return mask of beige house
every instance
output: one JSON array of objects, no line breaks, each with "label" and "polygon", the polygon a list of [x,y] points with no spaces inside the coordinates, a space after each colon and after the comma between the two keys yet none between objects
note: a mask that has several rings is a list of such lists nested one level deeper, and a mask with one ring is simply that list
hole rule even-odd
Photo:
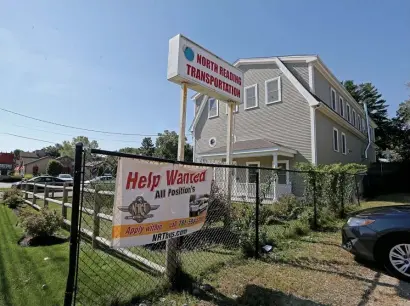
[{"label": "beige house", "polygon": [[[314,164],[345,163],[361,163],[368,164],[376,160],[374,138],[375,123],[367,117],[362,105],[353,98],[318,56],[287,56],[279,57],[240,59],[233,64],[244,72],[244,102],[235,109],[234,118],[234,131],[233,162],[239,165],[257,166],[275,168],[294,169],[297,162],[309,162]],[[193,136],[195,161],[224,162],[226,147],[227,109],[225,103],[197,93],[193,98],[195,102],[195,115],[191,128]],[[298,193],[298,181],[289,173],[283,173],[275,181],[271,194],[273,200],[286,193]],[[237,194],[254,195],[254,171],[247,170],[246,173],[236,174],[233,187]],[[216,175],[216,181],[225,180],[223,175]],[[261,176],[261,182],[266,179]]]}]

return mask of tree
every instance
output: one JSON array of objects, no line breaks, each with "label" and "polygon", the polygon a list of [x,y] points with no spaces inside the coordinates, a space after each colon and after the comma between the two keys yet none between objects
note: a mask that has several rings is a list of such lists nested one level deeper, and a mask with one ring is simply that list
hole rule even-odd
[{"label": "tree", "polygon": [[391,139],[389,135],[391,134],[393,129],[391,120],[388,117],[386,100],[383,99],[381,95],[372,83],[367,83],[355,84],[351,79],[346,81],[342,82],[345,87],[349,92],[354,99],[362,105],[366,102],[369,116],[377,125],[376,134],[376,143],[381,150],[385,150],[391,146]]},{"label": "tree", "polygon": [[51,175],[52,176],[57,176],[62,173],[63,167],[63,166],[60,161],[54,160],[50,160],[47,167],[47,174]]},{"label": "tree", "polygon": [[20,149],[16,149],[13,151],[15,158],[15,159],[19,159],[20,155],[20,153],[23,151]]},{"label": "tree", "polygon": [[139,149],[139,154],[146,156],[153,156],[155,152],[155,147],[151,138],[152,137],[146,137],[142,139],[141,146]]},{"label": "tree", "polygon": [[69,141],[63,141],[63,142],[60,149],[59,150],[60,155],[63,156],[68,156],[72,158],[74,158],[75,152],[75,145],[80,142],[83,144],[84,149],[96,149],[99,147],[98,142],[94,140],[92,141],[89,140],[88,137],[84,136],[78,136],[73,138],[71,142]]},{"label": "tree", "polygon": [[139,155],[140,154],[139,152],[139,148],[127,147],[119,149],[119,152],[124,153],[131,154],[135,154]]},{"label": "tree", "polygon": [[45,152],[46,156],[50,156],[55,158],[60,157],[60,153],[59,152],[62,147],[61,144],[60,144],[56,143],[58,144],[48,146],[41,149],[41,150]]},{"label": "tree", "polygon": [[[158,157],[173,160],[177,160],[178,146],[178,134],[174,131],[170,131],[166,130],[162,133],[159,133],[156,141],[155,156]],[[185,161],[192,161],[193,153],[192,146],[188,144],[185,144],[184,153],[185,151],[185,158],[184,156]]]}]

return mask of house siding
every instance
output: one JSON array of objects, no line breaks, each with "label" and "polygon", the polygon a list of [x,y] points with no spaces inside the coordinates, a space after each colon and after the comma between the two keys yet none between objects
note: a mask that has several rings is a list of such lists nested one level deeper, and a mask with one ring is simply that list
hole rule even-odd
[{"label": "house siding", "polygon": [[[298,151],[298,153],[292,161],[290,166],[293,166],[295,162],[304,162],[311,161],[311,144],[310,121],[310,112],[308,103],[276,65],[271,64],[269,65],[251,65],[243,66],[245,87],[251,85],[258,84],[258,107],[250,110],[245,110],[243,103],[239,107],[239,111],[234,114],[234,133],[237,141],[265,138],[281,145],[287,146]],[[210,150],[209,140],[212,136],[216,138],[216,147],[226,146],[226,133],[227,123],[226,106],[220,102],[219,109],[219,117],[208,119],[208,106],[205,107],[199,119],[194,132],[195,142],[195,150],[196,154]],[[282,89],[282,102],[266,105],[265,100],[265,81],[279,76],[281,77]],[[292,69],[298,73],[299,77],[308,83],[308,68],[299,66],[293,68],[289,65],[288,69]]]},{"label": "house siding", "polygon": [[314,68],[314,73],[315,93],[317,96],[331,108],[332,108],[331,103],[331,88],[335,89],[336,95],[336,101],[337,107],[336,112],[340,114],[339,105],[339,97],[342,97],[344,101],[344,109],[345,107],[344,117],[347,121],[346,108],[346,103],[349,103],[351,110],[355,109],[356,115],[360,114],[361,118],[365,119],[363,113],[363,109],[356,103],[352,102],[350,97],[349,99],[345,94],[339,92],[335,86],[332,86],[328,80],[323,76],[321,72]]},{"label": "house siding", "polygon": [[291,63],[293,64],[288,63],[284,63],[284,64],[296,78],[305,88],[309,89],[309,72],[308,65],[305,63]]},{"label": "house siding", "polygon": [[[362,163],[366,164],[375,161],[374,148],[372,147],[369,151],[368,159],[364,161],[364,152],[367,145],[367,139],[363,140],[359,138],[351,132],[334,121],[319,111],[316,111],[317,156],[317,160],[318,164],[345,163]],[[333,127],[339,130],[339,152],[333,151]],[[346,135],[347,151],[346,155],[342,154],[342,145],[341,136],[342,132]]]}]

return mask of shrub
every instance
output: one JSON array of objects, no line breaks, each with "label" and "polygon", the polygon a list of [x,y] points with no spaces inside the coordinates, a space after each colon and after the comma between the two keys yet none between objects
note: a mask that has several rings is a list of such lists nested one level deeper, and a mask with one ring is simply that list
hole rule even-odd
[{"label": "shrub", "polygon": [[224,220],[227,214],[227,204],[225,195],[221,192],[218,186],[213,182],[212,182],[210,194],[209,198],[208,211],[206,219],[207,223],[213,223]]},{"label": "shrub", "polygon": [[309,225],[306,221],[302,220],[296,220],[291,222],[290,222],[288,227],[285,230],[285,234],[283,235],[287,238],[295,238],[301,236],[307,235],[310,231],[310,229]]},{"label": "shrub", "polygon": [[47,174],[51,175],[52,176],[57,176],[62,173],[63,169],[63,165],[59,161],[55,160],[50,160],[47,166]]},{"label": "shrub", "polygon": [[11,194],[13,195],[6,197],[8,198],[4,200],[4,204],[8,206],[9,208],[14,209],[23,204],[24,202],[23,198],[20,196],[16,194]]},{"label": "shrub", "polygon": [[310,229],[320,231],[333,231],[339,228],[338,220],[336,214],[328,208],[324,208],[320,210],[318,210],[317,215],[317,225],[315,228],[314,219],[314,215],[313,208],[309,208],[301,214],[299,219],[309,225]]},{"label": "shrub", "polygon": [[297,219],[298,216],[303,212],[304,208],[303,203],[299,200],[293,195],[284,195],[278,201],[273,204],[268,204],[261,206],[260,221],[263,224],[271,224],[277,222]]},{"label": "shrub", "polygon": [[44,237],[51,236],[59,229],[63,222],[63,217],[55,211],[42,210],[40,214],[32,212],[22,212],[20,215],[22,227],[23,227],[28,235],[34,237]]},{"label": "shrub", "polygon": [[22,192],[20,190],[13,188],[9,190],[6,190],[3,194],[3,200],[6,200],[12,196],[17,196],[22,197]]}]

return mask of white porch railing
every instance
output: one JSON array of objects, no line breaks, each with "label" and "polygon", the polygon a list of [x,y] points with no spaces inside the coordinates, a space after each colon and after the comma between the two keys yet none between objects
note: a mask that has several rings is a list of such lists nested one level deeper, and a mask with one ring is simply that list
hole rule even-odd
[{"label": "white porch railing", "polygon": [[[253,201],[256,196],[256,183],[245,183],[233,182],[231,199],[238,201],[238,200],[243,201]],[[291,182],[286,184],[272,184],[267,193],[261,186],[260,192],[260,196],[264,203],[274,202],[278,200],[282,196],[288,194],[292,194],[292,186]],[[222,190],[225,190],[226,186],[226,182],[216,182],[217,186]]]}]

